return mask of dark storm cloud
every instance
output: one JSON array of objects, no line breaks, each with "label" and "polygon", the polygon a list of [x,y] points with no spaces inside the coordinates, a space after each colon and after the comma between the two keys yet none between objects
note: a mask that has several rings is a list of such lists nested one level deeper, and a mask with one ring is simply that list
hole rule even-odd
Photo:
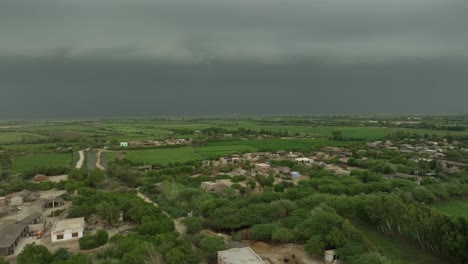
[{"label": "dark storm cloud", "polygon": [[466,32],[468,1],[454,0],[253,0],[133,0],[2,0],[0,4],[0,118],[33,117],[79,117],[237,113],[246,114],[284,114],[386,112],[467,112],[464,100],[468,97],[468,36]]},{"label": "dark storm cloud", "polygon": [[309,62],[290,64],[264,64],[219,62],[208,64],[161,63],[149,61],[110,62],[106,60],[40,60],[33,61],[28,60],[0,62],[0,71],[3,90],[0,105],[1,117],[92,117],[115,116],[205,115],[214,114],[290,114],[387,112],[393,113],[418,112],[441,113],[464,112],[468,110],[466,105],[468,78],[466,71],[468,64],[462,61],[436,60],[403,61],[395,63],[342,64],[338,65]]},{"label": "dark storm cloud", "polygon": [[370,60],[407,57],[467,56],[468,35],[466,31],[468,2],[459,0],[330,0],[198,0],[135,0],[131,1],[115,0],[2,0],[0,4],[0,27],[1,37],[0,54],[55,54],[58,50],[63,55],[78,57],[87,56],[135,58],[147,57],[183,61],[195,61],[217,59],[239,60],[252,59],[275,62],[306,56],[322,56],[341,61]]}]

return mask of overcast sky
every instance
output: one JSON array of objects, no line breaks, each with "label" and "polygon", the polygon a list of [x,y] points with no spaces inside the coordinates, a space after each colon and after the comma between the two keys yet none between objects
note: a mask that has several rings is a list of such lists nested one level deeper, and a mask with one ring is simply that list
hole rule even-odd
[{"label": "overcast sky", "polygon": [[468,1],[460,0],[151,0],[0,0],[0,118],[51,118],[76,117],[245,114],[398,113],[468,113]]}]

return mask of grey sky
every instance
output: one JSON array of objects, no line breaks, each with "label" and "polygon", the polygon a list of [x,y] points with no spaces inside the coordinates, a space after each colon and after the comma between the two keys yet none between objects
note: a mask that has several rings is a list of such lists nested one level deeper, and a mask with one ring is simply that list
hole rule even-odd
[{"label": "grey sky", "polygon": [[[458,0],[171,0],[1,0],[0,5],[0,117],[123,116],[173,114],[215,114],[232,113],[257,114],[395,112],[468,112],[468,105],[462,100],[468,98],[468,1]],[[85,110],[80,108],[81,101],[88,106]]]}]

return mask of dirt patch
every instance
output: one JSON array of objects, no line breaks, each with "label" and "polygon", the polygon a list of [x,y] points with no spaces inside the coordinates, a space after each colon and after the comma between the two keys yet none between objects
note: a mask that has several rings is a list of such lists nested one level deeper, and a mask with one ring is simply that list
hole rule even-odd
[{"label": "dirt patch", "polygon": [[[304,251],[304,247],[302,245],[292,244],[270,244],[262,242],[258,242],[246,240],[242,241],[248,245],[258,254],[264,258],[266,263],[277,264],[285,264],[283,263],[294,264],[323,264],[322,260],[317,257],[311,257]],[[285,259],[289,261],[286,262]]]},{"label": "dirt patch", "polygon": [[61,175],[57,176],[50,176],[48,177],[48,181],[55,182],[65,181],[68,180],[68,175]]}]

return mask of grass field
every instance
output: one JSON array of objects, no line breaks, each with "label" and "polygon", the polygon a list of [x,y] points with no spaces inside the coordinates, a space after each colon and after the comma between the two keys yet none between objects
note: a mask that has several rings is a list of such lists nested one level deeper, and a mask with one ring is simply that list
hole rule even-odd
[{"label": "grass field", "polygon": [[464,200],[460,199],[461,200],[452,200],[432,205],[433,207],[447,215],[452,216],[461,216],[468,217],[468,200]]},{"label": "grass field", "polygon": [[352,222],[360,231],[364,233],[367,238],[376,246],[383,250],[384,255],[394,260],[399,261],[398,263],[405,264],[430,264],[443,263],[433,256],[418,248],[408,245],[390,237],[384,235],[373,228],[364,224],[358,223]]},{"label": "grass field", "polygon": [[125,157],[133,161],[146,163],[166,165],[171,162],[187,162],[193,160],[201,160],[237,153],[241,153],[247,151],[254,151],[257,149],[243,145],[237,145],[235,146],[209,146],[196,148],[192,147],[173,148],[161,149],[139,150],[134,150],[126,151]]},{"label": "grass field", "polygon": [[[136,150],[130,150],[126,151],[126,158],[136,162],[166,165],[170,162],[185,162],[193,160],[198,160],[211,159],[226,155],[237,153],[264,151],[293,150],[301,150],[312,149],[324,146],[343,145],[347,143],[341,142],[334,142],[326,140],[289,139],[274,139],[270,140],[229,141],[213,142],[209,142],[206,146],[198,147],[189,147],[158,149]],[[113,159],[112,155],[110,158]]]},{"label": "grass field", "polygon": [[13,171],[17,172],[30,170],[36,167],[46,167],[63,166],[68,167],[73,159],[73,155],[70,153],[63,153],[59,154],[45,154],[22,156],[18,157],[14,159],[13,164]]},{"label": "grass field", "polygon": [[33,140],[43,138],[43,136],[26,132],[6,132],[2,131],[1,133],[0,131],[0,144],[15,143],[20,143],[23,139],[28,140]]},{"label": "grass field", "polygon": [[230,141],[210,142],[206,145],[211,146],[240,146],[238,145],[248,146],[254,148],[258,150],[267,151],[292,150],[308,150],[325,146],[344,146],[350,144],[347,142],[339,142],[326,140],[308,139],[272,139],[268,140],[262,140],[234,141]]},{"label": "grass field", "polygon": [[15,144],[1,145],[1,147],[7,150],[14,150],[25,151],[30,150],[35,151],[46,150],[55,149],[57,148],[57,144],[55,143],[44,143],[40,144]]}]

